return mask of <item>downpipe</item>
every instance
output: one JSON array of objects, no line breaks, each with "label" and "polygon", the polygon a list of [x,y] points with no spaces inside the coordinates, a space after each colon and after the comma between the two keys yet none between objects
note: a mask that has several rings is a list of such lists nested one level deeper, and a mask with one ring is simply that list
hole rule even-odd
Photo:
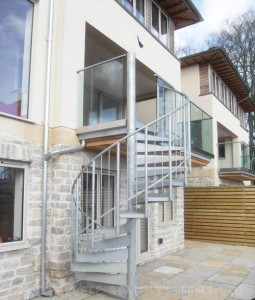
[{"label": "downpipe", "polygon": [[55,156],[64,154],[77,152],[83,150],[85,146],[85,141],[82,141],[81,145],[79,146],[61,149],[54,151],[50,153],[48,149],[49,149],[49,112],[50,102],[51,80],[52,49],[53,24],[54,8],[54,0],[50,0],[49,13],[48,33],[47,40],[47,59],[46,74],[45,97],[45,105],[44,124],[44,128],[43,165],[42,205],[42,229],[41,234],[42,238],[41,243],[41,261],[40,284],[40,295],[46,297],[51,297],[55,294],[51,287],[46,287],[46,257],[47,245],[46,241],[47,237],[47,203],[48,181],[48,163],[51,158]]}]

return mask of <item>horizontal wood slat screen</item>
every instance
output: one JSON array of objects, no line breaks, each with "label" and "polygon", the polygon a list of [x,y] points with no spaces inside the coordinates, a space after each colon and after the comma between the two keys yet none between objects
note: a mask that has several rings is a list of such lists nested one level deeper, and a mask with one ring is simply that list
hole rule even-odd
[{"label": "horizontal wood slat screen", "polygon": [[238,245],[255,246],[255,186],[247,186],[239,187],[231,186],[225,187],[189,187],[185,188],[185,203],[184,207],[185,237],[186,239],[220,243]]}]

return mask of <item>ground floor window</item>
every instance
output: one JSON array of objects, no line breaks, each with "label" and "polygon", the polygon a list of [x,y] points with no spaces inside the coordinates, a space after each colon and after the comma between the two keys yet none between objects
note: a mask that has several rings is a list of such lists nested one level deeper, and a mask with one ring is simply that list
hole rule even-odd
[{"label": "ground floor window", "polygon": [[87,227],[91,223],[92,215],[92,198],[94,193],[94,220],[96,220],[95,227],[114,227],[114,210],[110,210],[114,207],[115,197],[115,178],[114,174],[105,173],[102,171],[97,171],[94,177],[94,192],[93,191],[93,177],[92,173],[84,173],[83,178],[83,193],[82,210],[84,215],[83,222],[84,220],[83,228]]},{"label": "ground floor window", "polygon": [[173,219],[173,202],[171,201],[167,201],[169,202],[165,202],[159,203],[159,222],[165,222],[172,221]]},{"label": "ground floor window", "polygon": [[24,168],[19,167],[11,166],[7,164],[0,162],[0,243],[9,243],[23,240],[23,229],[24,207],[24,180],[25,172]]}]

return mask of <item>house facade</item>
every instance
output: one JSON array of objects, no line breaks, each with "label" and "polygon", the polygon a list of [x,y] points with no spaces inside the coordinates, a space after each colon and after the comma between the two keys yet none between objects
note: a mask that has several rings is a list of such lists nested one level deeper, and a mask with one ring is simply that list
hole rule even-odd
[{"label": "house facade", "polygon": [[[0,243],[0,299],[29,299],[39,295],[50,296],[72,290],[79,278],[95,282],[95,278],[106,277],[95,273],[86,275],[89,265],[79,273],[77,262],[84,263],[96,262],[96,257],[90,258],[89,251],[103,246],[98,244],[95,235],[106,228],[107,233],[100,233],[103,237],[114,228],[118,237],[117,248],[130,238],[123,237],[123,226],[135,228],[137,244],[132,246],[138,262],[149,260],[183,248],[184,244],[183,227],[183,179],[187,173],[189,150],[188,144],[187,99],[177,91],[181,89],[181,76],[180,63],[174,55],[174,30],[202,21],[201,16],[190,0],[183,1],[119,0],[90,1],[70,0],[4,0],[0,2],[1,26],[0,59],[1,63],[0,98]],[[101,155],[99,159],[90,165],[91,160],[102,151],[129,133],[129,137],[108,150],[107,159]],[[121,219],[117,203],[118,199],[127,205]],[[123,285],[131,286],[133,278],[118,278]],[[133,256],[124,249],[120,249],[118,255]],[[93,240],[92,247],[86,253],[88,238]],[[153,121],[150,126],[142,127],[146,121]],[[136,142],[136,151],[133,147],[134,137]],[[135,298],[132,291],[128,299]],[[170,112],[174,122],[170,122]]]},{"label": "house facade", "polygon": [[[189,177],[189,185],[237,185],[250,184],[254,179],[253,158],[250,151],[249,142],[249,134],[247,128],[246,117],[246,113],[254,111],[255,107],[250,98],[248,89],[227,54],[220,48],[212,48],[206,51],[181,58],[182,73],[182,91],[189,96],[193,103],[205,113],[205,119],[201,122],[197,122],[196,117],[199,113],[196,108],[192,110],[191,120],[196,120],[191,123],[192,147],[194,151],[206,156],[209,160],[205,164],[193,169]],[[201,138],[197,139],[199,131]]]}]

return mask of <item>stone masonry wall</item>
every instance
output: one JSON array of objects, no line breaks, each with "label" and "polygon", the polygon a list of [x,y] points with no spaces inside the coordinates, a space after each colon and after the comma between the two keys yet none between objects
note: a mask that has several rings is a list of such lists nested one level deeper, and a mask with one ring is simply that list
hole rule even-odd
[{"label": "stone masonry wall", "polygon": [[27,161],[31,161],[26,163],[28,167],[28,174],[26,202],[27,210],[26,227],[25,229],[27,237],[27,247],[24,249],[2,252],[0,247],[0,300],[23,299],[28,299],[38,295],[39,291],[40,261],[41,222],[41,201],[42,163],[42,144],[25,141],[15,136],[11,136],[3,133],[0,137],[0,159],[7,159],[13,162],[22,160]]},{"label": "stone masonry wall", "polygon": [[[178,187],[173,190],[174,194],[173,207],[174,217],[173,221],[162,223],[159,222],[158,208],[158,204],[153,204],[151,208],[151,243],[150,247],[151,253],[153,258],[160,258],[169,254],[175,252],[184,248],[184,198],[183,187]],[[163,243],[158,245],[158,239],[163,237]]]}]

